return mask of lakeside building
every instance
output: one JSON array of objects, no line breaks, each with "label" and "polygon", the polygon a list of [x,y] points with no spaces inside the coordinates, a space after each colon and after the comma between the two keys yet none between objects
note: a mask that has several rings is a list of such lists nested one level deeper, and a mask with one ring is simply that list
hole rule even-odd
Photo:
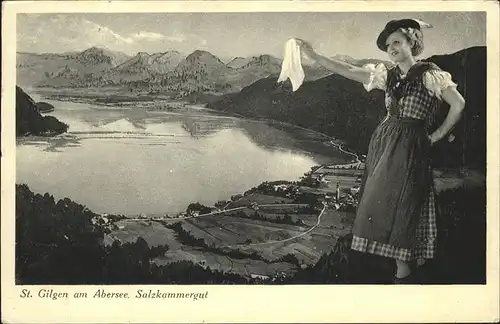
[{"label": "lakeside building", "polygon": [[362,162],[358,161],[354,161],[354,162],[342,164],[338,164],[325,166],[326,169],[349,169],[364,170],[365,166],[366,165]]},{"label": "lakeside building", "polygon": [[286,184],[281,184],[279,185],[274,185],[273,188],[274,186],[274,191],[283,190],[283,191],[289,189],[289,187],[292,185]]}]

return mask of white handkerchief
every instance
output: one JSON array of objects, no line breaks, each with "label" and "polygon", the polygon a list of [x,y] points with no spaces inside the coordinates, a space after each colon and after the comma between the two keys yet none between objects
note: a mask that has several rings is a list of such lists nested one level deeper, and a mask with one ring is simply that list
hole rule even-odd
[{"label": "white handkerchief", "polygon": [[277,82],[282,82],[289,78],[292,84],[293,91],[295,91],[300,87],[303,82],[305,75],[302,66],[301,62],[301,58],[300,47],[294,38],[288,40],[285,44],[285,49],[284,58],[282,64],[281,72]]}]

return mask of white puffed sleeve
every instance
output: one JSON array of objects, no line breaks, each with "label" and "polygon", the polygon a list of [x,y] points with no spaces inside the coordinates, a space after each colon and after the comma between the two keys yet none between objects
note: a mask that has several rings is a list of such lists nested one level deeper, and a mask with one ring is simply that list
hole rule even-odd
[{"label": "white puffed sleeve", "polygon": [[377,64],[369,63],[362,66],[366,69],[370,72],[370,78],[368,83],[363,83],[363,85],[368,92],[374,89],[386,90],[387,74],[387,69],[385,65],[381,63]]},{"label": "white puffed sleeve", "polygon": [[450,73],[440,70],[433,70],[435,69],[425,72],[423,80],[425,86],[431,95],[435,95],[437,98],[442,99],[442,91],[449,87],[457,87],[457,84],[453,82]]}]

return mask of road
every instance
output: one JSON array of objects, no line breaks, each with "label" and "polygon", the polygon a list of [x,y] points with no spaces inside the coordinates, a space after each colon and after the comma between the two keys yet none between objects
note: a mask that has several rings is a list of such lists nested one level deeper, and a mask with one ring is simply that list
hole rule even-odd
[{"label": "road", "polygon": [[348,151],[346,151],[343,149],[341,144],[337,144],[332,141],[330,141],[330,145],[331,144],[337,147],[337,149],[341,151],[342,152],[355,157],[356,161],[356,162],[360,163],[362,161],[358,158],[360,157],[356,154]]},{"label": "road", "polygon": [[[184,217],[180,218],[171,218],[161,219],[162,221],[165,220],[172,220],[179,221],[186,220],[203,217],[215,215],[228,212],[245,209],[250,207],[243,206],[242,207],[238,207],[230,209],[221,210],[212,212],[207,214],[203,214],[195,216]],[[128,218],[124,220],[131,221],[146,221],[151,220],[153,219],[145,218]]]},{"label": "road", "polygon": [[[242,207],[238,207],[229,209],[225,209],[205,214],[180,218],[174,218],[160,219],[163,220],[173,220],[177,221],[186,220],[203,217],[211,216],[224,213],[229,212],[246,209],[251,209],[251,207],[247,206],[240,206]],[[265,204],[261,205],[257,205],[260,207],[288,207],[286,206],[303,207],[308,206],[308,204]],[[127,218],[126,221],[146,221],[151,220],[153,219],[145,218]]]},{"label": "road", "polygon": [[[362,162],[357,154],[347,151],[343,149],[341,144],[339,144],[335,143],[332,139],[328,142],[331,146],[332,145],[338,149],[341,152],[354,157],[356,162],[347,163],[345,164],[360,163]],[[329,165],[327,164],[323,164],[325,165],[322,165],[317,169],[312,173],[315,173],[319,171],[325,167]]]},{"label": "road", "polygon": [[320,225],[322,216],[326,210],[327,205],[324,205],[324,206],[317,218],[317,223],[309,229],[308,230],[304,232],[284,240],[276,241],[270,241],[257,243],[243,244],[224,246],[225,247],[230,248],[234,248],[246,246],[257,246],[271,244],[275,244],[282,243],[296,239],[306,235],[313,231],[316,227]]}]

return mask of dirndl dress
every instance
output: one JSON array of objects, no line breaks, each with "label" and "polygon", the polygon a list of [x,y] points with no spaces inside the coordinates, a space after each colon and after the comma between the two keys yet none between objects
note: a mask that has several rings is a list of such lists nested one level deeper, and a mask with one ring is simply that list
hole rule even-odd
[{"label": "dirndl dress", "polygon": [[451,75],[432,63],[416,62],[405,76],[397,67],[388,69],[382,64],[368,64],[364,66],[371,71],[370,83],[364,85],[367,91],[374,89],[380,89],[385,91],[387,115],[375,130],[371,138],[365,164],[365,169],[360,190],[360,199],[353,227],[353,238],[351,249],[358,251],[406,261],[418,259],[431,259],[435,257],[437,236],[435,194],[430,155],[429,127],[433,124],[441,100],[441,93],[445,88],[458,86],[451,80]]}]

